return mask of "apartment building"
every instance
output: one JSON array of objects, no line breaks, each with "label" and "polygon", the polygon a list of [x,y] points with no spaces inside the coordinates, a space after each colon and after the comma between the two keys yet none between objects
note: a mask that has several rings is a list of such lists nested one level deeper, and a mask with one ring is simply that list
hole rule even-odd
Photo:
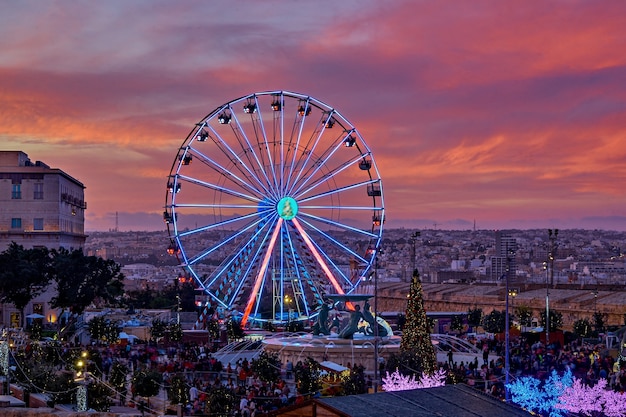
[{"label": "apartment building", "polygon": [[0,151],[0,250],[5,250],[13,241],[27,248],[42,246],[50,248],[60,248],[75,249],[84,247],[86,236],[84,232],[84,212],[87,206],[84,197],[85,186],[79,181],[58,168],[52,168],[40,161],[32,162],[26,153],[19,151]]}]

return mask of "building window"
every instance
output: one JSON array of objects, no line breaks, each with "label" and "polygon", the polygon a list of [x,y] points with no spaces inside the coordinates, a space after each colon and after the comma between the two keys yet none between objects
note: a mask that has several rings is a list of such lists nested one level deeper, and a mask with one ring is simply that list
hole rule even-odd
[{"label": "building window", "polygon": [[20,218],[12,218],[11,221],[11,228],[18,228],[18,229],[22,228],[22,219]]},{"label": "building window", "polygon": [[21,199],[21,184],[12,184],[12,199]]},{"label": "building window", "polygon": [[34,186],[34,199],[38,200],[42,200],[44,197],[44,192],[43,183],[35,183]]},{"label": "building window", "polygon": [[44,230],[44,222],[43,218],[34,218],[34,222],[33,227],[34,230]]}]

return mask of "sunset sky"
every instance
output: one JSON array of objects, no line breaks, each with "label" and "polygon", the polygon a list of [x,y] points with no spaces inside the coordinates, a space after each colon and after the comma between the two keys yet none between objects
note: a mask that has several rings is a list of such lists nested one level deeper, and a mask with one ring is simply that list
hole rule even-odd
[{"label": "sunset sky", "polygon": [[86,185],[86,230],[113,229],[117,211],[120,230],[162,230],[167,176],[178,149],[194,124],[220,105],[253,92],[284,90],[310,95],[338,109],[360,132],[373,152],[384,183],[387,227],[458,229],[486,229],[573,228],[626,230],[626,1],[477,0],[437,1],[326,0],[166,1],[144,0],[70,1],[0,0],[0,150],[22,150],[32,158],[62,169]]}]

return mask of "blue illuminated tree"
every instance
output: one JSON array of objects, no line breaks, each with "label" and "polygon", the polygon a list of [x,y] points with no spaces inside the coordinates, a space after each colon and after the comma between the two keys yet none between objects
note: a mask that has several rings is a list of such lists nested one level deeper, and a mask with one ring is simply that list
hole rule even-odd
[{"label": "blue illuminated tree", "polygon": [[571,387],[573,383],[573,378],[569,368],[561,377],[556,371],[552,371],[551,376],[543,382],[533,377],[522,377],[511,383],[506,386],[510,393],[512,401],[527,410],[538,414],[545,417],[565,417],[568,413],[561,409],[556,408],[559,400],[566,388]]}]

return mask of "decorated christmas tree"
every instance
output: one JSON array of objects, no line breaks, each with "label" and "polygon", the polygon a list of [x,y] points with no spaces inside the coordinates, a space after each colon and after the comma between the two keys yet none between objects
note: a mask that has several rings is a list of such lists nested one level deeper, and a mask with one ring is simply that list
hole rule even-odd
[{"label": "decorated christmas tree", "polygon": [[433,375],[438,368],[435,350],[431,341],[430,329],[424,306],[423,291],[418,271],[414,270],[407,301],[406,320],[403,331],[400,348],[401,363],[408,361],[411,365],[416,366],[424,375]]}]

